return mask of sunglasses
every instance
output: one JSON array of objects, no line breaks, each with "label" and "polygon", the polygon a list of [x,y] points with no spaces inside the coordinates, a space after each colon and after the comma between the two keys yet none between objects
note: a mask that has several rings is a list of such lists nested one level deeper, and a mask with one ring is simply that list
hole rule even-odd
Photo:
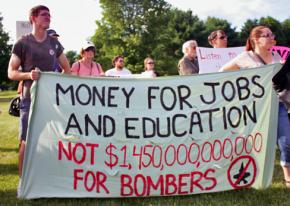
[{"label": "sunglasses", "polygon": [[222,36],[218,37],[218,39],[222,40],[227,39],[227,36]]},{"label": "sunglasses", "polygon": [[263,38],[268,38],[275,39],[275,35],[271,33],[272,34],[268,33],[267,34],[263,34],[259,36]]},{"label": "sunglasses", "polygon": [[154,65],[154,62],[149,62],[146,64]]},{"label": "sunglasses", "polygon": [[86,52],[91,51],[95,52],[95,48],[93,47],[87,47],[89,48],[85,49]]}]

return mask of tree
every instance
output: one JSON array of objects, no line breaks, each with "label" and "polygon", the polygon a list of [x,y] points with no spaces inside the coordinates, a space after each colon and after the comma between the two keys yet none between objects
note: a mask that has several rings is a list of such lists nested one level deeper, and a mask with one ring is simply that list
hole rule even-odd
[{"label": "tree", "polygon": [[[9,38],[9,34],[4,31],[2,21],[3,19],[4,18],[0,16],[0,85],[6,84],[9,79],[8,80],[7,71],[8,65],[10,57],[10,53],[11,51],[12,45],[8,44]],[[1,16],[1,12],[0,14]]]},{"label": "tree", "polygon": [[104,68],[110,68],[112,58],[117,55],[124,55],[126,64],[129,69],[134,72],[141,72],[143,69],[143,61],[147,56],[151,56],[156,59],[157,65],[163,59],[159,59],[159,54],[165,55],[166,49],[163,44],[170,39],[168,34],[164,34],[168,20],[167,11],[168,13],[170,7],[164,0],[146,0],[142,1],[138,0],[100,0],[100,4],[103,11],[103,17],[100,21],[96,21],[97,29],[92,39],[96,46],[97,52],[101,57],[99,60],[103,62]]},{"label": "tree", "polygon": [[285,20],[284,23],[281,23],[277,20],[269,16],[265,17],[261,17],[258,21],[258,19],[250,20],[250,19],[245,22],[244,25],[241,30],[240,34],[241,38],[245,44],[248,37],[252,29],[256,26],[261,25],[269,27],[271,30],[276,36],[277,43],[278,45],[289,46],[288,41],[289,43],[290,27],[290,19],[289,21]]},{"label": "tree", "polygon": [[252,29],[253,28],[258,25],[259,25],[258,20],[256,19],[252,20],[248,19],[244,24],[239,35],[243,45],[246,45],[246,41],[250,33],[250,32]]},{"label": "tree", "polygon": [[195,40],[197,41],[199,45],[204,45],[205,41],[206,43],[206,39],[204,36],[204,24],[197,16],[192,14],[192,11],[188,10],[189,11],[184,11],[176,9],[174,9],[170,11],[170,21],[168,25],[170,32],[174,34],[172,40],[171,38],[172,43],[172,47],[175,51],[174,55],[178,57],[184,56],[183,55],[181,50],[182,44],[186,41],[191,40]]},{"label": "tree", "polygon": [[[226,20],[221,19],[213,17],[208,17],[205,22],[205,31],[204,31],[206,38],[212,31],[217,30],[222,30],[227,34],[228,38],[228,46],[230,47],[237,46],[241,46],[242,44],[241,40],[238,35],[238,34],[235,30],[237,29],[235,28],[231,28],[231,24]],[[206,42],[205,46],[210,46],[206,39],[207,44]]]},{"label": "tree", "polygon": [[236,28],[231,26],[231,24],[226,20],[213,17],[208,17],[206,21],[202,21],[195,15],[190,10],[184,11],[173,8],[163,0],[100,0],[103,15],[102,19],[96,22],[97,28],[92,40],[96,46],[98,57],[98,61],[101,62],[105,70],[111,68],[111,61],[114,56],[122,54],[125,58],[126,66],[134,73],[140,73],[143,69],[143,60],[148,56],[152,57],[155,61],[158,72],[165,75],[170,75],[177,74],[177,62],[183,55],[181,51],[182,45],[185,41],[193,39],[197,40],[199,46],[209,47],[207,40],[208,35],[214,30],[221,29],[225,31],[228,36],[228,46],[240,46],[245,44],[251,29],[255,26],[263,23],[270,27],[277,35],[280,42],[289,43],[289,38],[282,38],[290,35],[286,31],[290,23],[285,20],[285,30],[278,21],[270,17],[264,17],[259,20],[247,20],[242,28],[241,32],[236,32]]},{"label": "tree", "polygon": [[66,56],[71,66],[79,57],[79,55],[75,52],[77,51],[67,51],[66,54]]},{"label": "tree", "polygon": [[287,37],[286,40],[286,41],[284,46],[290,47],[290,37],[289,39],[290,35],[290,19],[286,19],[283,23],[282,21],[282,28],[284,36]]},{"label": "tree", "polygon": [[286,39],[286,37],[283,31],[283,29],[281,23],[277,20],[269,16],[265,17],[261,17],[259,21],[259,24],[262,25],[269,27],[271,30],[276,36],[276,40],[278,45],[286,45],[287,40],[286,40],[288,37],[288,35]]}]

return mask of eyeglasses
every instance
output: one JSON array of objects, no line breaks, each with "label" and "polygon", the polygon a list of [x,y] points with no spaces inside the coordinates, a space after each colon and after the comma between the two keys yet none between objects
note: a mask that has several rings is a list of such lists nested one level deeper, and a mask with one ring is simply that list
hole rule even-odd
[{"label": "eyeglasses", "polygon": [[227,39],[227,36],[222,36],[218,37],[218,39],[222,40]]},{"label": "eyeglasses", "polygon": [[51,17],[50,13],[46,12],[44,13],[40,13],[39,15],[43,17]]},{"label": "eyeglasses", "polygon": [[152,62],[148,62],[147,64],[154,65],[156,63]]},{"label": "eyeglasses", "polygon": [[271,33],[266,33],[268,34],[263,34],[259,36],[262,38],[268,38],[275,39],[275,35]]}]

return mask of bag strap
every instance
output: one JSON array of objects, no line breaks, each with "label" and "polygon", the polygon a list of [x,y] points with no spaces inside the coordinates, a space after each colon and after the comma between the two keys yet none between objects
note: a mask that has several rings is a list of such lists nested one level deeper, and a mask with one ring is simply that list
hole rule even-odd
[{"label": "bag strap", "polygon": [[77,74],[79,75],[80,67],[80,62],[78,61],[77,60],[78,66]]},{"label": "bag strap", "polygon": [[100,67],[99,63],[96,63],[97,69],[100,75],[101,71],[100,73]]},{"label": "bag strap", "polygon": [[[93,65],[94,67],[94,62],[91,62],[91,66],[90,77],[92,75]],[[80,67],[80,61],[77,61],[78,65],[77,75],[78,73],[79,75]],[[96,63],[97,69],[100,74],[100,70],[99,65],[100,64]]]},{"label": "bag strap", "polygon": [[260,55],[255,52],[254,53],[258,59],[259,59],[262,64],[267,65],[267,64]]}]

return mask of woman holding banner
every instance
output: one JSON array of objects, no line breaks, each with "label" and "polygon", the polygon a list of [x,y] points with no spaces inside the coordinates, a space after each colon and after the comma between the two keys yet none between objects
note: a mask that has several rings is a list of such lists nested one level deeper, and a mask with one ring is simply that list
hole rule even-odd
[{"label": "woman holding banner", "polygon": [[[276,43],[275,36],[269,28],[264,26],[256,26],[251,30],[250,35],[247,40],[246,47],[246,51],[242,53],[222,67],[221,67],[220,71],[238,70],[242,68],[250,68],[259,67],[265,65],[282,62],[282,59],[279,54],[275,52],[271,52],[270,50]],[[283,99],[279,98],[280,99],[279,106],[278,129],[278,135],[277,133],[278,140],[277,142],[281,153],[280,162],[283,169],[286,186],[290,189],[290,122],[288,118],[287,109],[283,103]]]}]

